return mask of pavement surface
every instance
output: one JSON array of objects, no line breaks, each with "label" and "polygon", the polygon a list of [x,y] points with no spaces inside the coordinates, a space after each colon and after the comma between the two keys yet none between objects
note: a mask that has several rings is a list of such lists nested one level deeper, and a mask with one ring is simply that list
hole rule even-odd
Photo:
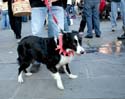
[{"label": "pavement surface", "polygon": [[[40,71],[36,73],[29,77],[24,77],[24,83],[20,85],[17,81],[17,79],[18,65],[16,60],[17,56],[17,52],[16,49],[18,44],[14,37],[13,31],[9,30],[0,30],[0,99],[77,99],[98,98],[114,98],[118,99],[122,98],[125,99],[125,41],[118,41],[117,38],[119,36],[123,33],[122,28],[122,22],[123,21],[119,20],[117,29],[115,32],[111,32],[111,28],[110,21],[102,21],[101,24],[101,29],[102,33],[101,38],[85,39],[83,36],[83,47],[87,50],[87,54],[80,56],[76,56],[76,58],[71,62],[70,66],[71,70],[74,74],[78,75],[78,78],[73,80],[70,79],[64,74],[61,75],[65,89],[64,90],[60,90],[56,87],[56,83],[54,79],[53,79],[48,71],[47,72],[46,66],[42,65]],[[23,24],[22,32],[22,36],[24,37],[31,34],[30,21],[28,22]],[[74,25],[70,26],[71,31],[72,30],[78,30],[79,24],[81,17],[76,17],[78,18],[74,20]],[[85,31],[86,33],[86,28]],[[47,34],[46,32],[45,35]]]}]

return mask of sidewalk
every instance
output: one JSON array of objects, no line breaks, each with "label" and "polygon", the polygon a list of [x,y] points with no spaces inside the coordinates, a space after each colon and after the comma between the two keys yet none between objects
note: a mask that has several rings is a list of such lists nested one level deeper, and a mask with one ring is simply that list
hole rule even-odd
[{"label": "sidewalk", "polygon": [[[61,75],[65,89],[63,91],[58,89],[56,86],[56,82],[53,79],[49,73],[46,68],[46,66],[41,66],[41,71],[35,74],[34,74],[30,77],[24,77],[24,83],[20,85],[17,81],[17,76],[18,66],[16,61],[17,55],[17,50],[16,52],[17,44],[12,31],[8,30],[0,31],[0,99],[73,99],[94,98],[125,98],[125,41],[121,42],[122,41],[117,41],[117,36],[120,36],[122,33],[122,22],[118,20],[118,27],[116,32],[111,32],[111,30],[110,21],[102,21],[101,24],[102,37],[100,38],[87,39],[83,38],[83,46],[87,51],[88,53],[84,55],[76,57],[70,64],[72,73],[74,74],[78,74],[78,78],[73,80],[70,79],[64,74]],[[23,23],[23,28],[22,33],[23,37],[31,34],[30,23],[30,22],[26,23]],[[76,18],[78,19],[74,20],[74,25],[70,27],[70,28],[74,30],[78,30],[80,19],[81,18]]]}]

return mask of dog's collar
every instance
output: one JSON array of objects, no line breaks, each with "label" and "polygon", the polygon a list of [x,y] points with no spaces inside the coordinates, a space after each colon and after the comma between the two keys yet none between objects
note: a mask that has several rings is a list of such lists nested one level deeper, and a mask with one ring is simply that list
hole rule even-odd
[{"label": "dog's collar", "polygon": [[63,49],[63,34],[61,32],[59,35],[58,41],[59,39],[59,44],[58,44],[56,49],[54,50],[59,50],[59,54],[64,54],[62,55],[67,56],[74,55],[74,51],[70,50],[71,51],[67,51]]}]

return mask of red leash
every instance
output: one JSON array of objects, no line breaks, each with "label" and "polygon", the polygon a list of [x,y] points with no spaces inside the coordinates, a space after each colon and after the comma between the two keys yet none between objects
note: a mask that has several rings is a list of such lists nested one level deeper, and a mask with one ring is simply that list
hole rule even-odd
[{"label": "red leash", "polygon": [[74,55],[74,51],[73,50],[67,51],[63,49],[63,42],[62,44],[63,40],[62,42],[63,38],[63,34],[60,33],[59,36],[59,45],[56,46],[58,47],[54,50],[59,50],[59,54],[63,53],[64,56],[68,55],[66,56]]},{"label": "red leash", "polygon": [[44,2],[49,11],[51,12],[53,19],[58,26],[58,21],[54,14],[52,12],[51,7],[48,1],[49,0],[45,0]]}]

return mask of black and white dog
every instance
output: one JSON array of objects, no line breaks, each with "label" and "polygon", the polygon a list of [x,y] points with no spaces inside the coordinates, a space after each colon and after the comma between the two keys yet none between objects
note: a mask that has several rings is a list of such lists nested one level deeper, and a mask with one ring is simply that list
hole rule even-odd
[{"label": "black and white dog", "polygon": [[69,77],[70,78],[75,79],[73,78],[77,78],[77,75],[75,75],[71,74],[70,70],[68,65],[74,56],[74,54],[84,54],[84,50],[81,45],[81,41],[79,36],[77,32],[76,34],[75,32],[73,33],[65,33],[59,36],[61,37],[57,38],[54,37],[50,38],[43,38],[35,36],[28,36],[24,38],[20,41],[17,49],[18,55],[18,61],[20,66],[18,72],[18,82],[20,83],[24,82],[23,81],[22,73],[24,72],[27,76],[29,76],[33,74],[31,73],[26,70],[34,60],[40,62],[44,64],[46,64],[48,70],[49,70],[56,81],[57,83],[57,87],[60,89],[64,89],[64,87],[62,83],[61,77],[58,71],[58,70],[61,66],[63,67],[65,72]]}]

